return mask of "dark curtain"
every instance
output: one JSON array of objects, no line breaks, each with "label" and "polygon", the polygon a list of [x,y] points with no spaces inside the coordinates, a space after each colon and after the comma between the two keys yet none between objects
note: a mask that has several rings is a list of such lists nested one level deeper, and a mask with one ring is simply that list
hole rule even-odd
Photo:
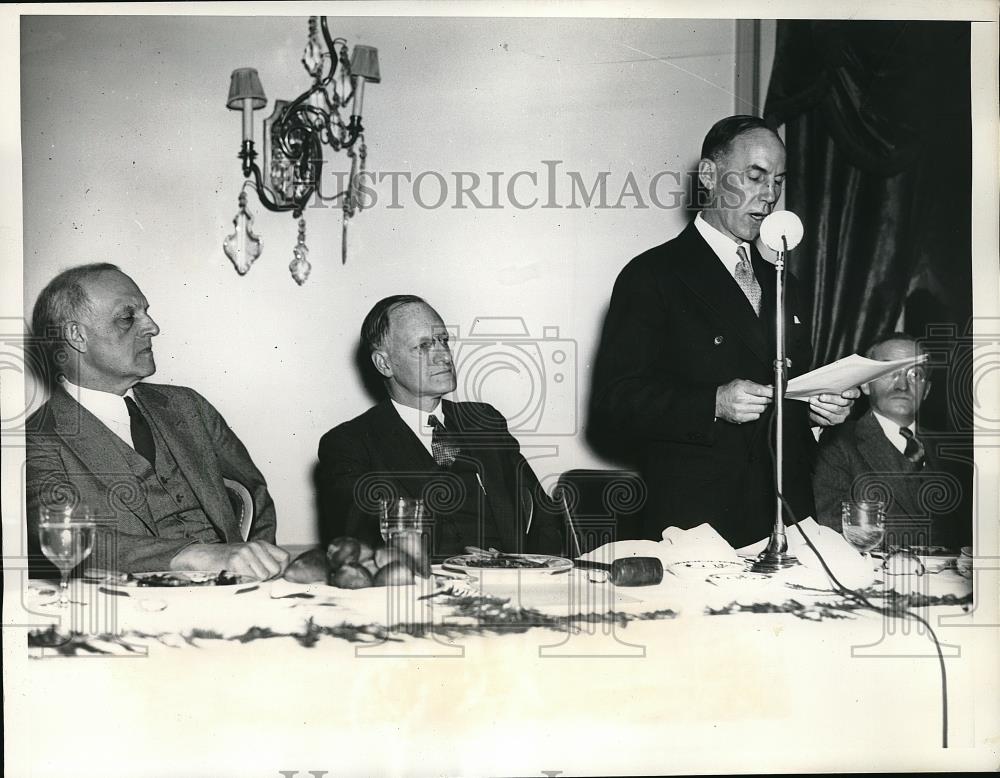
[{"label": "dark curtain", "polygon": [[[971,206],[970,25],[966,22],[781,21],[777,27],[776,56],[764,115],[774,127],[784,123],[788,161],[787,208],[799,214],[805,226],[805,238],[789,256],[789,267],[812,294],[811,316],[816,366],[864,349],[880,334],[894,330],[902,313],[907,331],[914,336],[954,337],[964,335],[971,320]],[[940,429],[962,426],[947,413],[949,391],[932,392],[920,416]]]}]

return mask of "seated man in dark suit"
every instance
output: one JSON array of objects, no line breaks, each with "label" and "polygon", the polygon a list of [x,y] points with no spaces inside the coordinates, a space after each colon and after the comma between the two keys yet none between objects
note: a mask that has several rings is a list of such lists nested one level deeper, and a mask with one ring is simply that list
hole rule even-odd
[{"label": "seated man in dark suit", "polygon": [[[27,512],[32,575],[51,573],[39,549],[36,526],[41,509],[85,504],[96,521],[111,531],[100,533],[91,565],[121,572],[181,570],[218,570],[265,579],[282,572],[289,554],[275,545],[276,514],[264,480],[245,448],[216,410],[196,392],[185,387],[140,383],[156,370],[151,341],[160,331],[148,312],[148,302],[134,282],[114,265],[103,263],[75,267],[56,276],[41,293],[34,308],[32,326],[36,336],[45,339],[49,379],[59,374],[48,401],[27,421]],[[244,540],[222,479],[240,481],[250,492],[256,512],[248,541]]]},{"label": "seated man in dark suit", "polygon": [[439,315],[420,297],[400,295],[379,300],[366,317],[360,335],[389,397],[357,417],[328,431],[319,442],[318,488],[325,534],[351,536],[378,544],[377,497],[423,498],[433,518],[433,554],[438,557],[459,553],[468,545],[514,551],[557,553],[562,549],[560,526],[533,471],[508,430],[505,418],[490,405],[472,402],[452,402],[441,398],[456,388],[456,375],[445,327]]},{"label": "seated man in dark suit", "polygon": [[[861,387],[870,400],[870,409],[858,419],[824,431],[820,440],[813,480],[819,522],[841,531],[841,502],[847,500],[881,499],[887,502],[887,543],[891,545],[939,545],[955,549],[971,541],[969,473],[958,460],[940,457],[938,449],[945,436],[917,425],[918,412],[931,387],[927,367],[920,365],[896,371]],[[866,356],[883,361],[914,357],[923,351],[911,336],[897,332],[873,344]]]}]

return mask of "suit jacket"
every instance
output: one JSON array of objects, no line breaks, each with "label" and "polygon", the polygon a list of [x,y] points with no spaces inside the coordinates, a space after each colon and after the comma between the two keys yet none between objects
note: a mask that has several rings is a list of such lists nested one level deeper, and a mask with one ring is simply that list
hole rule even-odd
[{"label": "suit jacket", "polygon": [[[172,557],[191,540],[157,538],[154,521],[143,495],[143,488],[118,449],[115,434],[59,387],[27,423],[27,507],[29,546],[36,574],[44,571],[35,527],[40,507],[69,501],[86,503],[97,520],[112,526],[115,543],[97,542],[91,563],[98,567],[136,572],[168,569]],[[243,483],[252,495],[255,512],[250,538],[275,542],[276,513],[264,479],[243,445],[212,405],[191,388],[141,383],[133,387],[134,397],[150,424],[156,426],[208,518],[225,542],[242,542],[240,528],[223,484],[224,476]]]},{"label": "suit jacket", "polygon": [[[324,536],[348,535],[381,545],[377,516],[377,498],[385,489],[394,495],[435,500],[426,491],[429,480],[442,475],[431,456],[386,398],[361,415],[328,431],[319,441],[317,482]],[[562,553],[561,525],[533,471],[520,452],[518,442],[510,435],[505,418],[491,405],[471,402],[454,403],[443,399],[446,424],[479,475],[506,552]]]},{"label": "suit jacket", "polygon": [[[615,284],[595,366],[591,420],[601,435],[626,439],[648,486],[643,535],[656,540],[666,526],[690,527],[707,521],[735,547],[767,537],[774,522],[775,502],[769,442],[773,404],[759,420],[738,425],[715,419],[715,389],[736,378],[748,379],[763,384],[773,384],[775,287],[776,269],[751,248],[751,262],[762,291],[762,309],[759,318],[733,278],[691,222],[679,236],[636,257],[621,272]],[[784,492],[799,519],[813,512],[809,465],[815,443],[811,434],[806,403],[789,399],[785,404],[785,455]],[[809,370],[812,346],[793,275],[786,273],[786,356],[790,359],[789,378]]]},{"label": "suit jacket", "polygon": [[818,449],[813,480],[819,522],[841,532],[841,502],[845,500],[882,499],[887,503],[886,514],[890,543],[902,544],[941,545],[956,549],[971,541],[970,503],[971,475],[957,460],[947,461],[938,454],[940,435],[918,427],[917,435],[925,447],[925,465],[919,469],[905,458],[889,441],[871,410],[859,418],[824,431]]}]

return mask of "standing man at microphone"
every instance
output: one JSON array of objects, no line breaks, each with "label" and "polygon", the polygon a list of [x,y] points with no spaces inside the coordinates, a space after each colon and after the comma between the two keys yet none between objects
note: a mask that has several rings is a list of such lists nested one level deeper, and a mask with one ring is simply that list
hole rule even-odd
[{"label": "standing man at microphone", "polygon": [[[595,365],[591,418],[602,435],[612,435],[635,452],[647,489],[642,534],[657,541],[666,526],[689,528],[707,521],[736,548],[769,536],[775,517],[774,473],[770,445],[775,347],[775,269],[752,245],[781,194],[786,175],[784,144],[760,117],[734,115],[717,122],[704,138],[697,176],[707,195],[707,205],[677,237],[634,258],[621,272],[615,284]],[[808,401],[786,400],[784,493],[798,519],[815,513],[809,472],[815,443],[809,424],[828,426],[844,422],[858,393],[855,388],[841,396],[823,394]],[[789,379],[808,370],[811,362],[811,343],[794,276],[786,275],[785,329]]]}]

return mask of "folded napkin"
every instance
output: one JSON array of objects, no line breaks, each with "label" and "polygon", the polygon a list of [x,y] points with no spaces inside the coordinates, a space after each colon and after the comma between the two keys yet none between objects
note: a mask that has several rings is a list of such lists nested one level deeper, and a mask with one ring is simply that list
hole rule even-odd
[{"label": "folded napkin", "polygon": [[669,544],[670,552],[677,557],[677,561],[741,561],[740,557],[730,544],[707,522],[687,530],[669,526],[662,532],[663,542]]},{"label": "folded napkin", "polygon": [[691,529],[686,530],[675,527],[669,527],[662,532],[662,541],[640,540],[631,540],[619,541],[607,544],[582,555],[581,559],[609,564],[616,559],[638,556],[658,557],[665,566],[678,562],[703,561],[728,561],[739,562],[740,558],[734,549],[709,524],[705,523]]},{"label": "folded napkin", "polygon": [[[812,517],[808,517],[795,526],[786,527],[789,553],[795,556],[803,567],[790,567],[779,574],[784,581],[831,588],[833,584],[816,554],[803,539],[803,532],[807,535],[840,583],[850,589],[864,588],[872,584],[875,579],[872,558],[866,558],[839,533],[828,527],[817,524]],[[746,548],[761,552],[768,544],[767,539]]]}]

